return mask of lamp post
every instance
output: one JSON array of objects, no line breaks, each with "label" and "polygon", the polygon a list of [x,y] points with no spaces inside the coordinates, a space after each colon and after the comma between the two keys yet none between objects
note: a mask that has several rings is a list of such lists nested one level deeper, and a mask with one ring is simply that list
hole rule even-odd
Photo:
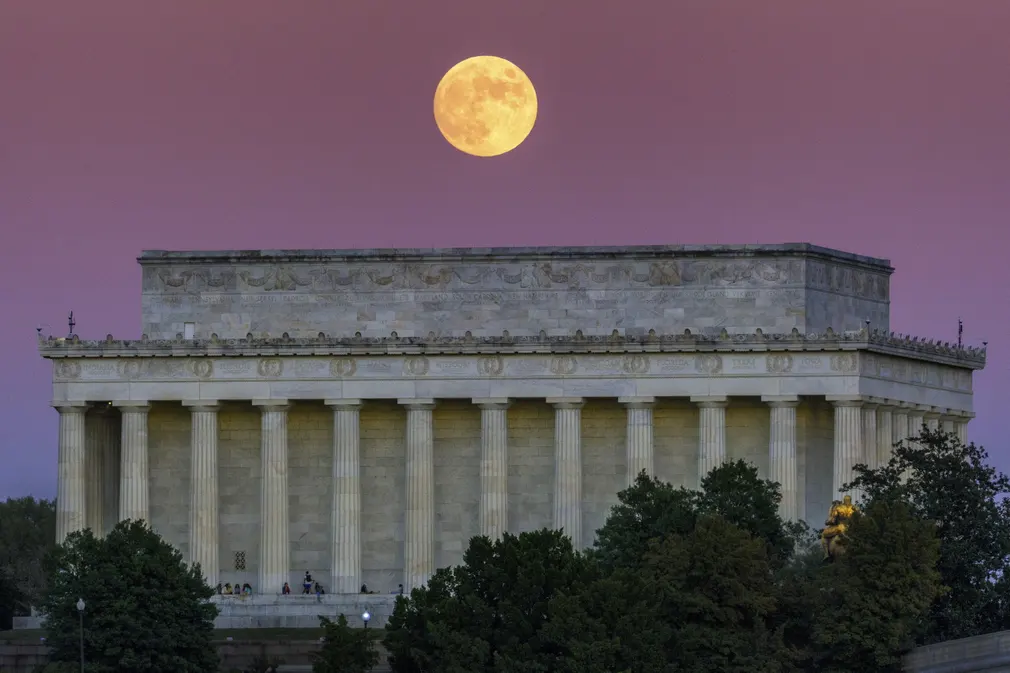
[{"label": "lamp post", "polygon": [[81,673],[84,673],[85,668],[84,649],[84,645],[83,616],[85,608],[85,603],[83,599],[79,598],[76,605],[79,614],[80,632],[80,663]]},{"label": "lamp post", "polygon": [[365,611],[362,615],[361,617],[363,621],[364,625],[364,629],[367,631],[369,621],[371,616],[369,612]]}]

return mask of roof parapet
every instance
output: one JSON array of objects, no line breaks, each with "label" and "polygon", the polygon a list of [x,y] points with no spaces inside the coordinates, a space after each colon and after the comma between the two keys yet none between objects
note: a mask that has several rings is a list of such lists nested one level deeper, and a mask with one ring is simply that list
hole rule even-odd
[{"label": "roof parapet", "polygon": [[507,331],[498,337],[474,337],[468,332],[462,337],[438,336],[431,332],[427,337],[399,337],[395,331],[387,337],[363,337],[359,332],[352,337],[335,337],[320,333],[314,338],[291,338],[287,332],[278,337],[255,337],[249,333],[245,339],[219,339],[215,333],[210,339],[183,339],[180,333],[175,340],[150,340],[144,335],[138,340],[117,340],[110,334],[103,340],[80,340],[76,334],[66,338],[39,337],[39,354],[46,358],[91,357],[188,356],[252,355],[266,352],[313,355],[329,351],[360,354],[402,353],[415,351],[453,353],[492,351],[553,352],[636,351],[655,352],[741,350],[861,350],[939,362],[976,370],[985,368],[986,348],[967,347],[890,332],[861,330],[841,333],[830,330],[817,334],[803,334],[795,329],[789,334],[766,334],[759,330],[748,334],[729,334],[725,329],[718,335],[695,334],[687,330],[680,334],[657,334],[653,329],[645,336],[628,336],[614,330],[611,335],[584,335],[581,330],[572,335],[550,337],[542,330],[539,335],[511,336]]}]

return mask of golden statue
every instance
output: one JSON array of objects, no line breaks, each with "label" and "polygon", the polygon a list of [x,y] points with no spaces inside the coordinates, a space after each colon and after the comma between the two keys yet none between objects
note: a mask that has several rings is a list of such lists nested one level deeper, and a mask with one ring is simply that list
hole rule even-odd
[{"label": "golden statue", "polygon": [[833,501],[823,530],[821,534],[821,543],[825,560],[832,560],[844,552],[844,536],[851,518],[858,510],[853,503],[850,495],[845,495],[842,501]]}]

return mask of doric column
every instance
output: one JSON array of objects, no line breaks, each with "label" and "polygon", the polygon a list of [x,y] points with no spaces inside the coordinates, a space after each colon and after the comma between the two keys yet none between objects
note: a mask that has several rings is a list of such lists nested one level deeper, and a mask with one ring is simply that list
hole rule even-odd
[{"label": "doric column", "polygon": [[581,425],[581,410],[584,404],[584,398],[548,398],[547,402],[555,407],[555,458],[554,511],[553,524],[555,529],[562,530],[570,537],[577,550],[582,548],[581,512],[582,500]]},{"label": "doric column", "polygon": [[699,408],[699,440],[698,463],[698,485],[707,476],[709,472],[726,461],[726,450],[725,433],[726,429],[725,414],[729,399],[725,396],[710,396],[708,397],[691,397],[691,401],[697,404]]},{"label": "doric column", "polygon": [[940,426],[940,418],[942,414],[942,409],[935,407],[929,407],[929,410],[924,413],[925,424],[929,430],[935,432],[939,430]]},{"label": "doric column", "polygon": [[184,401],[183,405],[190,409],[191,426],[190,525],[189,552],[190,564],[199,563],[206,583],[213,588],[218,583],[219,569],[219,486],[218,463],[218,403],[201,399],[201,401]]},{"label": "doric column", "polygon": [[288,487],[288,444],[287,429],[288,411],[291,405],[284,399],[253,400],[253,403],[261,409],[261,529],[259,575],[259,586],[254,589],[261,594],[279,594],[285,582],[289,582],[290,568],[289,512]]},{"label": "doric column", "polygon": [[879,402],[872,400],[868,400],[863,403],[861,410],[862,436],[862,454],[860,458],[857,462],[862,463],[872,469],[876,467],[877,461],[877,411],[879,407]]},{"label": "doric column", "polygon": [[113,403],[121,410],[121,451],[119,520],[149,521],[149,474],[148,451],[148,414],[150,407],[146,402],[126,401]]},{"label": "doric column", "polygon": [[891,457],[894,433],[893,424],[893,415],[895,407],[886,403],[878,407],[877,414],[877,424],[876,455],[874,467],[878,468],[887,464]]},{"label": "doric column", "polygon": [[121,415],[112,408],[108,408],[105,421],[102,425],[106,438],[101,442],[104,452],[102,481],[103,479],[103,533],[107,535],[119,521],[121,474],[122,461],[121,456]]},{"label": "doric column", "polygon": [[481,413],[481,467],[480,534],[488,537],[493,540],[500,538],[508,527],[508,416],[509,400],[504,398],[474,399],[473,403],[479,406]]},{"label": "doric column", "polygon": [[[829,396],[828,401],[834,405],[834,444],[833,467],[833,500],[843,495],[842,486],[855,478],[853,467],[863,456],[862,401],[861,397]],[[859,497],[859,492],[848,490],[847,494],[852,495],[854,499]]]},{"label": "doric column", "polygon": [[[909,413],[911,406],[906,403],[899,403],[895,407],[892,413],[892,445],[901,442],[906,443],[910,435],[909,430]],[[891,452],[893,455],[893,447]]]},{"label": "doric column", "polygon": [[86,442],[85,419],[88,406],[86,402],[56,402],[52,405],[59,413],[58,479],[56,507],[56,542],[61,545],[70,533],[83,530],[86,524],[85,459]]},{"label": "doric column", "polygon": [[[925,413],[931,410],[931,407],[923,405],[916,405],[909,410],[908,429],[909,437],[913,438],[917,438],[921,435],[925,421]],[[909,441],[910,446],[918,447],[921,445],[916,441]]]},{"label": "doric column", "polygon": [[86,417],[85,470],[86,510],[86,525],[97,537],[105,534],[105,503],[107,499],[105,491],[108,481],[106,476],[109,470],[108,461],[113,457],[109,447],[111,431],[114,427],[114,418],[109,407],[105,405],[90,410]]},{"label": "doric column", "polygon": [[325,401],[333,410],[334,433],[332,472],[333,486],[331,550],[332,593],[345,594],[357,594],[361,585],[361,506],[360,451],[360,417],[361,399],[335,399]]},{"label": "doric column", "polygon": [[406,436],[406,489],[405,540],[404,552],[405,568],[404,588],[406,592],[426,584],[434,572],[434,468],[433,445],[433,411],[435,404],[433,399],[405,399],[398,401],[407,409]]},{"label": "doric column", "polygon": [[621,397],[618,401],[626,407],[626,443],[627,485],[632,487],[641,472],[645,471],[647,475],[654,476],[653,409],[655,397]]},{"label": "doric column", "polygon": [[970,421],[974,418],[975,414],[971,412],[962,412],[960,418],[955,424],[955,432],[961,443],[965,445],[969,444],[968,425]]},{"label": "doric column", "polygon": [[940,419],[940,427],[945,434],[955,434],[955,425],[957,418],[954,414],[953,410],[947,410]]},{"label": "doric column", "polygon": [[798,519],[798,478],[796,412],[799,401],[798,396],[765,396],[761,399],[770,406],[769,461],[769,474],[770,480],[779,484],[781,495],[779,510],[780,516],[787,521],[794,521]]}]

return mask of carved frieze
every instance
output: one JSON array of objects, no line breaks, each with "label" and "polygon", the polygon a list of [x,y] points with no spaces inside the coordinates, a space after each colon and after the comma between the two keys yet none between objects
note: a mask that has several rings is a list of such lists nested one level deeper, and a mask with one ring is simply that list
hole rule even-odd
[{"label": "carved frieze", "polygon": [[713,375],[721,373],[723,368],[723,361],[721,356],[716,354],[705,354],[696,356],[695,361],[696,369],[698,373],[709,375]]},{"label": "carved frieze", "polygon": [[283,369],[283,360],[276,358],[263,358],[258,361],[257,366],[258,373],[261,377],[268,378],[276,378],[282,375]]},{"label": "carved frieze", "polygon": [[382,357],[330,356],[155,358],[131,358],[63,359],[54,361],[54,380],[58,382],[190,380],[194,381],[291,380],[315,380],[338,379],[384,380],[402,377],[418,377],[461,380],[483,377],[516,379],[562,377],[578,379],[721,376],[869,376],[912,385],[934,387],[961,392],[971,391],[971,377],[968,371],[933,363],[915,362],[878,354],[847,352],[744,352],[730,353],[609,353],[555,354],[393,355]]},{"label": "carved frieze", "polygon": [[331,359],[329,367],[330,375],[335,378],[347,378],[352,377],[355,373],[357,368],[355,359],[350,357],[337,357]]},{"label": "carved frieze", "polygon": [[429,363],[428,358],[421,356],[413,356],[405,358],[404,362],[404,366],[403,370],[406,375],[413,376],[423,376],[427,374],[429,370]]}]

